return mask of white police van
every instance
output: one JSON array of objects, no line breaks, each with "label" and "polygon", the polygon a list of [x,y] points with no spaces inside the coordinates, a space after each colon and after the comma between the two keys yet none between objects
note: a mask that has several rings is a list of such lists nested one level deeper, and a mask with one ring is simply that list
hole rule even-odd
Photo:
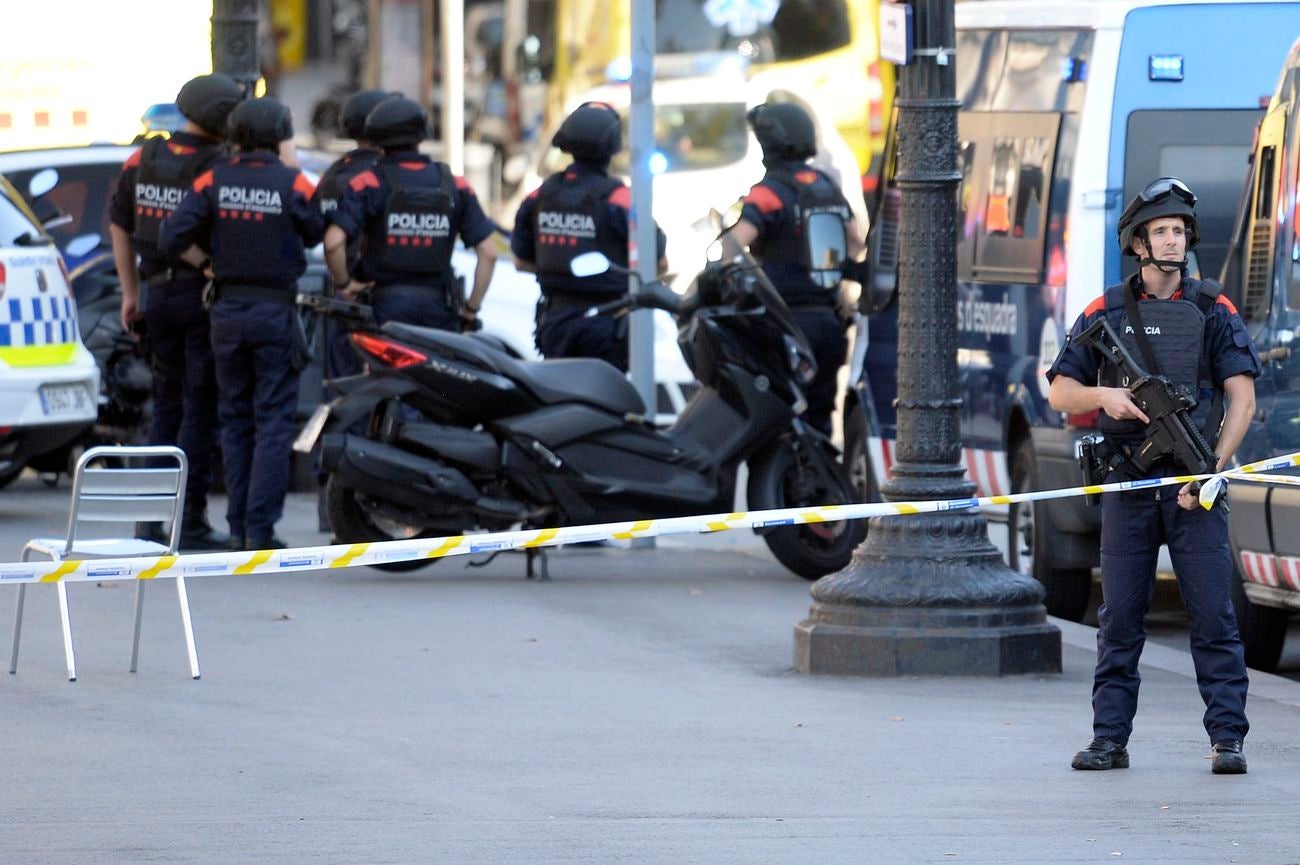
[{"label": "white police van", "polygon": [[79,337],[77,314],[68,275],[59,252],[14,188],[0,177],[0,487],[15,479],[30,458],[63,447],[94,423],[98,411],[99,369]]},{"label": "white police van", "polygon": [[[1216,277],[1226,257],[1256,124],[1273,91],[1278,71],[1300,27],[1300,2],[1199,0],[991,0],[956,4],[956,78],[960,107],[957,269],[961,427],[965,465],[981,496],[1081,484],[1073,447],[1081,434],[1094,426],[1095,416],[1066,417],[1047,406],[1045,373],[1082,308],[1126,274],[1116,239],[1117,220],[1127,200],[1158,175],[1178,175],[1199,195],[1199,272]],[[865,287],[845,414],[846,457],[865,497],[878,496],[879,480],[889,477],[896,436],[897,304],[892,302],[899,248],[898,192],[891,150],[885,153],[868,246],[874,272]],[[1098,563],[1100,510],[1069,499],[1008,509],[1009,564],[1045,583],[1048,612],[1078,621],[1088,608],[1092,568]]]}]

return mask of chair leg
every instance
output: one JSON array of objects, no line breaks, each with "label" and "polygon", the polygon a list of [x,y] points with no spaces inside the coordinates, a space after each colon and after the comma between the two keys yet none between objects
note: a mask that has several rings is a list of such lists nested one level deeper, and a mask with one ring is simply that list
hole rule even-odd
[{"label": "chair leg", "polygon": [[9,673],[16,674],[20,642],[21,630],[24,607],[26,584],[19,584],[15,613]]},{"label": "chair leg", "polygon": [[143,600],[145,580],[135,580],[135,607],[132,650],[129,672],[133,673],[137,672],[138,659],[141,629]]},{"label": "chair leg", "polygon": [[69,681],[76,681],[75,661],[69,611],[66,584],[62,579],[56,583],[58,594],[66,662]]},{"label": "chair leg", "polygon": [[177,576],[175,580],[177,588],[178,600],[182,618],[190,667],[192,678],[196,680],[200,678],[200,671],[192,625],[190,608],[184,578],[183,576]]}]

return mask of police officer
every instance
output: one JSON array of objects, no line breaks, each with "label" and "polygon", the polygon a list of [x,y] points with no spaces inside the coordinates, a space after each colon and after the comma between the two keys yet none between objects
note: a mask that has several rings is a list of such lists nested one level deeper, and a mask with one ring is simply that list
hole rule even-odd
[{"label": "police officer", "polygon": [[[810,425],[829,435],[836,394],[838,369],[846,357],[847,341],[838,308],[841,270],[864,257],[865,245],[850,206],[835,183],[823,171],[806,164],[817,152],[817,139],[813,120],[803,108],[791,102],[767,103],[752,108],[747,118],[763,151],[764,176],[743,199],[741,216],[724,238],[724,248],[730,252],[747,245],[790,309],[794,320],[811,344],[818,370],[806,393],[808,408],[804,416]],[[839,259],[826,268],[826,250],[819,248],[825,233],[809,231],[814,221],[827,219],[826,214],[837,217],[842,230],[837,242]]]},{"label": "police officer", "polygon": [[[607,315],[586,318],[586,310],[627,293],[627,276],[612,271],[589,277],[575,277],[568,267],[575,256],[596,250],[624,269],[628,262],[628,212],[631,192],[620,179],[608,176],[610,160],[622,147],[622,123],[617,111],[605,103],[589,102],[578,107],[562,123],[551,144],[574,157],[572,165],[552,175],[522,202],[515,217],[511,246],[518,270],[536,271],[542,295],[535,338],[538,350],[546,357],[591,357],[605,360],[626,372],[628,365],[627,318]],[[658,270],[665,270],[666,237],[656,227]]]},{"label": "police officer", "polygon": [[[180,89],[176,102],[187,123],[169,138],[151,137],[127,159],[109,207],[110,232],[123,294],[121,312],[122,327],[131,333],[142,318],[147,326],[153,375],[153,409],[149,441],[158,444],[179,445],[187,454],[189,473],[180,544],[186,550],[222,549],[229,539],[209,526],[206,511],[217,425],[217,391],[209,334],[209,319],[200,299],[206,276],[190,264],[165,254],[159,245],[160,226],[179,204],[194,179],[213,162],[223,157],[223,140],[228,116],[244,95],[241,86],[226,75],[214,74],[193,78]],[[167,542],[160,523],[140,524],[140,536]],[[145,312],[140,313],[141,283],[148,285]]]},{"label": "police officer", "polygon": [[274,534],[288,486],[299,372],[306,359],[293,347],[300,334],[294,303],[297,281],[306,268],[304,249],[321,241],[324,226],[321,211],[310,202],[315,187],[299,170],[281,164],[276,149],[293,134],[289,109],[271,97],[243,102],[230,116],[230,133],[240,153],[199,176],[161,235],[165,251],[198,265],[209,256],[216,297],[211,310],[211,335],[216,364],[232,549],[271,549],[285,546]]},{"label": "police officer", "polygon": [[[377,321],[389,320],[454,331],[474,325],[493,272],[496,254],[492,239],[494,226],[484,213],[472,188],[446,165],[417,152],[416,146],[428,136],[428,118],[417,102],[404,98],[392,98],[378,104],[367,117],[364,136],[384,151],[373,167],[352,176],[330,218],[325,237],[326,258],[338,292],[349,298],[370,287],[371,303]],[[457,234],[477,255],[471,295],[465,301],[450,262]],[[349,274],[346,251],[349,239],[362,237],[361,253],[353,274]]]},{"label": "police officer", "polygon": [[[381,151],[365,137],[365,119],[379,103],[398,95],[384,90],[363,90],[352,95],[343,103],[340,120],[340,131],[343,136],[354,140],[357,146],[343,155],[328,167],[317,185],[313,201],[326,217],[337,208],[338,201],[349,180],[357,174],[372,167],[381,155]],[[340,332],[328,326],[332,323],[326,320],[326,341],[325,374],[328,379],[359,373],[361,369],[360,360],[351,349],[346,332]],[[349,272],[355,264],[360,252],[360,242],[347,243],[347,261]]]},{"label": "police officer", "polygon": [[[1228,465],[1254,414],[1254,379],[1261,371],[1260,362],[1237,311],[1215,283],[1187,277],[1186,253],[1198,240],[1194,194],[1179,180],[1166,176],[1152,182],[1128,204],[1119,221],[1118,234],[1122,253],[1138,258],[1138,271],[1091,303],[1074,324],[1068,340],[1048,372],[1050,406],[1067,414],[1101,411],[1100,426],[1112,455],[1111,481],[1143,476],[1124,460],[1130,448],[1144,440],[1147,417],[1098,351],[1073,340],[1082,330],[1104,315],[1136,358],[1150,357],[1145,363],[1199,396],[1193,416],[1216,451],[1219,471]],[[1249,727],[1244,711],[1248,681],[1230,594],[1234,571],[1228,540],[1226,505],[1222,501],[1209,510],[1200,507],[1192,483],[1173,493],[1165,487],[1103,495],[1101,558],[1103,604],[1099,612],[1098,659],[1093,690],[1094,740],[1074,757],[1073,768],[1102,770],[1129,766],[1127,745],[1137,707],[1139,658],[1145,641],[1144,622],[1153,588],[1159,547],[1167,543],[1189,617],[1191,650],[1206,711],[1203,720],[1213,750],[1212,772],[1235,775],[1247,771],[1241,743]],[[1155,464],[1144,476],[1158,477],[1187,471],[1169,459]]]}]

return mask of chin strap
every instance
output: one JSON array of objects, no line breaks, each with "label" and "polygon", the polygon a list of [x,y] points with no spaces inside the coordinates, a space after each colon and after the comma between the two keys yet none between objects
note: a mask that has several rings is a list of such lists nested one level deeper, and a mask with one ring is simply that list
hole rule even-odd
[{"label": "chin strap", "polygon": [[1138,265],[1140,269],[1148,265],[1153,265],[1163,273],[1170,274],[1177,272],[1181,273],[1185,276],[1188,265],[1188,261],[1185,257],[1182,261],[1176,261],[1157,260],[1150,257],[1139,258]]}]

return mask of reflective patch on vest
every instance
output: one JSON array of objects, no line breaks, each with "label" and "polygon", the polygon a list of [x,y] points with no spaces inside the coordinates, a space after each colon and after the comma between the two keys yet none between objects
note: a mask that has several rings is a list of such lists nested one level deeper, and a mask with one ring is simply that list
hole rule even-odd
[{"label": "reflective patch on vest", "polygon": [[594,217],[587,213],[570,212],[551,210],[538,211],[538,243],[544,245],[563,245],[574,246],[581,240],[590,240],[596,238],[596,223]]},{"label": "reflective patch on vest", "polygon": [[283,198],[280,191],[274,188],[221,185],[218,190],[218,205],[220,218],[240,219],[261,218],[265,215],[281,215],[284,211]]}]

